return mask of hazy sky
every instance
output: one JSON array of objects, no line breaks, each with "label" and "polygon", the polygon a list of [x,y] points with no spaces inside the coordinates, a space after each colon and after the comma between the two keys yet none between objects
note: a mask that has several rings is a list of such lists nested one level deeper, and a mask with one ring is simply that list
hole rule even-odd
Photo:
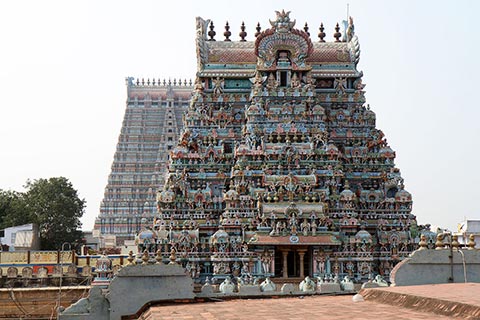
[{"label": "hazy sky", "polygon": [[480,73],[478,17],[480,1],[282,1],[60,1],[1,1],[0,6],[0,156],[0,189],[22,190],[25,180],[65,175],[87,201],[87,209],[83,220],[85,230],[92,228],[107,181],[125,109],[126,94],[125,77],[194,78],[196,70],[195,45],[195,16],[214,20],[219,41],[226,20],[230,22],[233,40],[237,40],[241,22],[245,21],[249,39],[253,39],[255,25],[259,21],[263,29],[269,26],[268,19],[275,18],[275,10],[289,10],[299,29],[308,21],[313,41],[317,41],[318,26],[323,22],[330,42],[335,23],[345,19],[348,2],[362,50],[359,69],[364,71],[367,102],[377,114],[377,127],[383,130],[390,145],[397,153],[396,163],[405,179],[405,188],[413,194],[415,214],[420,224],[429,223],[454,229],[463,218],[480,219],[479,191],[480,137],[480,111],[478,81]]}]

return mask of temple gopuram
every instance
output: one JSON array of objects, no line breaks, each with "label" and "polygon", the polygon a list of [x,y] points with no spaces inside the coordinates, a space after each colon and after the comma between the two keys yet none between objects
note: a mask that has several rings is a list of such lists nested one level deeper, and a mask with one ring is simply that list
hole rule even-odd
[{"label": "temple gopuram", "polygon": [[412,196],[404,188],[404,181],[394,163],[395,152],[389,147],[382,131],[377,128],[375,114],[366,103],[361,71],[357,70],[360,56],[360,48],[352,17],[346,22],[342,33],[338,24],[334,27],[333,42],[326,42],[323,23],[315,40],[309,35],[308,26],[298,30],[287,12],[281,11],[271,23],[271,27],[262,31],[259,23],[254,41],[247,41],[245,27],[242,23],[239,41],[231,41],[230,25],[225,25],[224,41],[215,41],[216,30],[212,21],[196,18],[197,74],[192,98],[184,117],[184,128],[177,145],[171,150],[165,187],[157,196],[158,214],[153,225],[137,235],[138,250],[177,257],[195,279],[237,277],[270,277],[289,278],[348,276],[357,280],[366,279],[376,274],[388,276],[393,266],[415,249],[419,240],[416,218],[412,213]]},{"label": "temple gopuram", "polygon": [[116,245],[124,245],[124,240],[131,240],[142,227],[152,224],[154,218],[157,214],[156,194],[158,186],[163,186],[169,150],[176,146],[177,141],[183,127],[182,117],[188,105],[193,87],[192,81],[180,80],[143,79],[128,77],[126,81],[127,91],[126,109],[119,138],[103,200],[100,205],[100,213],[95,222],[94,230],[104,239],[110,239],[110,243],[103,244],[103,246]]}]

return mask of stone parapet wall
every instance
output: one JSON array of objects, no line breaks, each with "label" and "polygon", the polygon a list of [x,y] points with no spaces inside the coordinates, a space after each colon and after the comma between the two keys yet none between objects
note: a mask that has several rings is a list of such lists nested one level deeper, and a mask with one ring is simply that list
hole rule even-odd
[{"label": "stone parapet wall", "polygon": [[307,277],[298,283],[274,284],[268,277],[263,283],[245,283],[237,277],[234,282],[228,277],[221,283],[211,284],[207,282],[198,293],[194,293],[193,280],[181,265],[172,261],[167,265],[160,263],[150,264],[146,258],[144,263],[128,265],[121,269],[110,283],[108,289],[104,292],[97,286],[93,286],[87,298],[82,299],[67,309],[60,315],[60,319],[76,320],[98,319],[115,320],[140,315],[147,306],[155,303],[168,301],[173,302],[192,302],[197,300],[221,298],[233,299],[238,298],[289,296],[299,296],[321,294],[353,294],[355,290],[353,282],[347,277],[341,281],[337,278],[326,281]]},{"label": "stone parapet wall", "polygon": [[480,282],[480,251],[475,249],[469,250],[448,249],[442,248],[437,250],[429,249],[417,250],[410,255],[410,257],[397,264],[392,271],[390,279],[393,286],[401,286],[448,283]]},{"label": "stone parapet wall", "polygon": [[62,263],[66,264],[70,263],[74,263],[76,255],[73,251],[15,251],[13,252],[0,252],[0,268],[5,269],[4,265],[29,264],[49,264]]},{"label": "stone parapet wall", "polygon": [[[80,256],[72,251],[25,251],[23,252],[0,252],[0,288],[37,287],[43,287],[64,285],[89,285],[95,272],[95,267],[101,255],[92,255]],[[112,262],[112,267],[114,275],[127,263],[125,255],[109,255],[108,257]]]}]

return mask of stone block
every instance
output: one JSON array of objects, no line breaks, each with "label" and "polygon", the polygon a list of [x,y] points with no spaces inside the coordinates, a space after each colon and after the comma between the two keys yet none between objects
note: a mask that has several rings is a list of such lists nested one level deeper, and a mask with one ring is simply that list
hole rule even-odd
[{"label": "stone block", "polygon": [[214,291],[214,287],[210,284],[207,283],[203,285],[201,290],[202,294],[207,295],[213,295]]},{"label": "stone block", "polygon": [[285,294],[290,294],[294,293],[295,290],[293,284],[289,283],[285,283],[281,288],[281,292]]},{"label": "stone block", "polygon": [[375,288],[379,287],[379,284],[378,284],[374,282],[367,282],[363,283],[361,287],[362,289],[371,288]]},{"label": "stone block", "polygon": [[260,292],[260,287],[257,285],[239,285],[239,293],[242,295],[258,295],[261,291]]},{"label": "stone block", "polygon": [[321,284],[317,284],[317,292],[320,293],[326,294],[335,293],[341,292],[340,284],[338,283],[319,283]]}]

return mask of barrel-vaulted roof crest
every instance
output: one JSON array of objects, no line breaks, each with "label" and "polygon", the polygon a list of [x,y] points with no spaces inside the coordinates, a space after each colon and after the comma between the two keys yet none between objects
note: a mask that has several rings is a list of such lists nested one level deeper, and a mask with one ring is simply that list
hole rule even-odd
[{"label": "barrel-vaulted roof crest", "polygon": [[276,32],[287,32],[291,30],[294,26],[296,22],[296,20],[291,21],[289,15],[291,11],[284,12],[286,11],[282,10],[281,12],[279,11],[275,11],[276,13],[276,20],[274,21],[269,20],[270,24],[274,28]]},{"label": "barrel-vaulted roof crest", "polygon": [[274,67],[274,63],[278,50],[291,52],[289,57],[294,65],[294,68],[305,68],[305,60],[313,51],[313,44],[308,34],[302,30],[294,29],[295,21],[291,21],[289,16],[290,11],[286,12],[283,10],[281,12],[276,10],[277,19],[274,21],[269,20],[272,28],[266,30],[257,37],[255,44],[255,53],[260,60],[259,61],[258,65],[268,69]]}]

